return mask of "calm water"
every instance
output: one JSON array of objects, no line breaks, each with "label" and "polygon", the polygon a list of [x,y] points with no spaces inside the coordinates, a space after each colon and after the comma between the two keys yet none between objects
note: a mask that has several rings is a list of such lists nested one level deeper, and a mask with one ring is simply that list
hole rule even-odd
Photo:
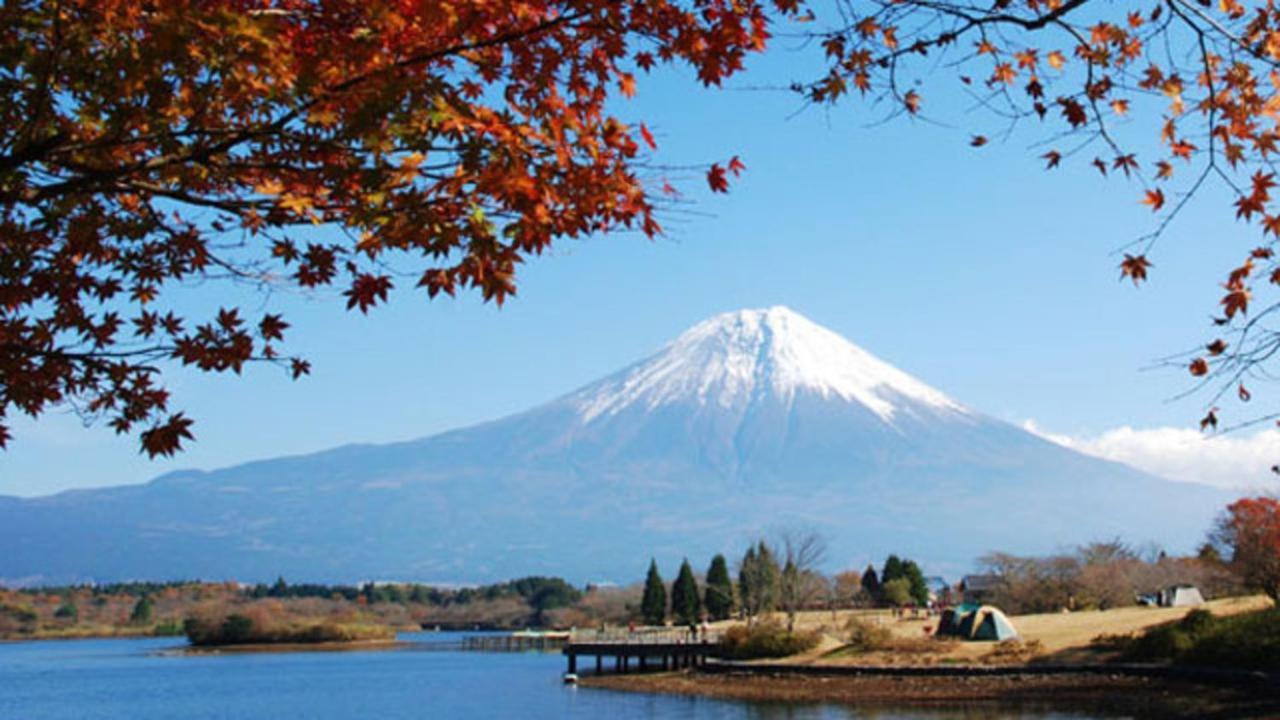
[{"label": "calm water", "polygon": [[551,718],[629,720],[642,718],[728,720],[800,720],[872,718],[896,720],[1027,718],[1066,720],[1081,715],[978,712],[859,711],[835,706],[738,703],[705,699],[640,695],[562,686],[560,679],[565,660],[557,654],[500,654],[430,650],[428,644],[457,640],[456,635],[423,633],[401,636],[415,645],[404,651],[183,656],[161,653],[184,644],[182,639],[93,640],[0,644],[0,720],[52,720],[92,718],[142,720],[252,718],[349,719]]}]

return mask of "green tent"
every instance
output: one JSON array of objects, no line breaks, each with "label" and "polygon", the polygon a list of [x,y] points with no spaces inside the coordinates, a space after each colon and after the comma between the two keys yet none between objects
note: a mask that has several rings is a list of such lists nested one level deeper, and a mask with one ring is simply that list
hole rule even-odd
[{"label": "green tent", "polygon": [[1015,638],[1019,635],[1005,614],[996,608],[986,608],[981,622],[970,637],[975,640],[1000,641]]},{"label": "green tent", "polygon": [[953,608],[949,608],[943,611],[936,634],[942,636],[967,636],[961,626],[964,619],[979,609],[979,605],[966,603]]},{"label": "green tent", "polygon": [[952,636],[970,640],[979,640],[998,641],[1017,637],[1017,632],[1007,616],[996,607],[965,604],[943,612],[936,634],[943,636]]}]

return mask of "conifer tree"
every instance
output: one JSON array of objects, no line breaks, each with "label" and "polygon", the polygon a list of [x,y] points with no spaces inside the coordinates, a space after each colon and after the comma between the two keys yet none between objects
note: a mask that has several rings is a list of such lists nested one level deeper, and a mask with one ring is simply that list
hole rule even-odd
[{"label": "conifer tree", "polygon": [[744,613],[749,619],[753,614],[753,602],[755,598],[755,591],[753,575],[756,564],[755,546],[749,546],[740,563],[738,581],[738,596]]},{"label": "conifer tree", "polygon": [[665,624],[667,599],[665,586],[657,567],[656,560],[651,560],[651,564],[646,578],[641,607],[642,616],[646,625],[661,625]]},{"label": "conifer tree", "polygon": [[903,562],[898,556],[891,554],[886,560],[879,579],[882,586],[893,580],[904,577],[904,573]]},{"label": "conifer tree", "polygon": [[861,580],[861,586],[867,594],[872,603],[877,603],[880,601],[881,591],[881,583],[874,566],[869,564],[863,574]]},{"label": "conifer tree", "polygon": [[135,604],[130,616],[130,622],[137,624],[145,624],[151,622],[153,614],[154,602],[149,594],[144,593]]},{"label": "conifer tree", "polygon": [[757,554],[760,567],[761,581],[762,612],[768,612],[777,608],[781,570],[774,551],[761,539],[758,544]]},{"label": "conifer tree", "polygon": [[755,547],[749,548],[743,560],[740,572],[741,598],[742,606],[746,614],[750,618],[776,609],[779,595],[780,570],[773,552],[762,539]]},{"label": "conifer tree", "polygon": [[712,560],[706,575],[706,582],[704,606],[711,619],[716,620],[728,619],[732,614],[734,607],[734,588],[729,573],[726,560],[722,554],[717,554]]},{"label": "conifer tree", "polygon": [[910,583],[909,592],[913,600],[920,606],[927,606],[929,598],[929,591],[921,569],[918,564],[911,560],[905,560],[903,563],[903,577],[907,579]]},{"label": "conifer tree", "polygon": [[701,604],[696,579],[689,563],[686,558],[681,566],[676,580],[672,588],[672,615],[677,625],[697,625],[701,612]]}]

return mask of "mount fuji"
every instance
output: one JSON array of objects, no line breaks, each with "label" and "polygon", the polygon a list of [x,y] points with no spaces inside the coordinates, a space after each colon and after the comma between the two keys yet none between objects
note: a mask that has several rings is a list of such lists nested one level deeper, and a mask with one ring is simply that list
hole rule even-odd
[{"label": "mount fuji", "polygon": [[919,559],[933,572],[964,572],[985,552],[1040,553],[1115,536],[1186,552],[1202,537],[1216,512],[1230,499],[1219,489],[1165,480],[1071,450],[974,411],[785,307],[720,314],[689,329],[655,355],[542,406],[506,418],[405,443],[348,446],[304,456],[266,460],[210,472],[169,473],[143,485],[76,491],[33,499],[0,498],[0,581],[25,583],[188,577],[341,581],[378,578],[442,582],[483,582],[530,574],[556,574],[578,581],[635,579],[652,555],[666,563],[723,552],[733,557],[750,539],[782,530],[816,531],[826,537],[832,566],[861,566],[892,551]]}]

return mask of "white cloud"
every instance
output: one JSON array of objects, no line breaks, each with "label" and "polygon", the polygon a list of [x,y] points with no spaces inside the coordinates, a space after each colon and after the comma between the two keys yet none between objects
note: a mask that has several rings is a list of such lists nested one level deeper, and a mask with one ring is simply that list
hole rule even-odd
[{"label": "white cloud", "polygon": [[1023,423],[1023,428],[1053,442],[1097,457],[1120,462],[1171,480],[1202,483],[1219,487],[1249,491],[1280,491],[1280,479],[1269,468],[1280,463],[1280,430],[1267,429],[1251,434],[1239,432],[1222,435],[1204,435],[1191,428],[1165,427],[1138,429],[1127,426],[1113,429],[1092,437],[1077,437],[1048,431],[1029,420]]}]

